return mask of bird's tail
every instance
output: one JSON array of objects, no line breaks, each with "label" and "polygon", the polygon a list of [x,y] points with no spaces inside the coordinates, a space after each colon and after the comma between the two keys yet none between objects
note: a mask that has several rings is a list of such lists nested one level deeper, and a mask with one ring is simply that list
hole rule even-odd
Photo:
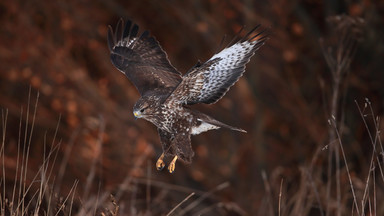
[{"label": "bird's tail", "polygon": [[[231,126],[217,120],[212,117],[209,116],[203,113],[199,112],[198,116],[201,121],[218,127],[225,128],[232,130],[241,132],[246,133],[248,132],[244,130],[243,129]],[[197,112],[194,110],[193,110],[193,111]]]},{"label": "bird's tail", "polygon": [[244,130],[243,129],[231,126],[217,120],[210,117],[210,119],[204,121],[206,122],[213,125],[223,128],[227,128],[232,130],[241,132],[246,133],[248,132]]}]

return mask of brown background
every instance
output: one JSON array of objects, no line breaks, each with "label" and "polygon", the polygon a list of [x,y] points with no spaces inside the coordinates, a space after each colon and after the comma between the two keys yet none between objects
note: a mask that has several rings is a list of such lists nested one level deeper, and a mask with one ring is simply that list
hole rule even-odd
[{"label": "brown background", "polygon": [[[334,169],[331,178],[327,177],[329,133],[330,103],[333,90],[331,73],[325,61],[319,39],[324,37],[326,42],[337,26],[326,22],[329,16],[342,14],[363,18],[362,35],[349,72],[342,80],[338,110],[344,148],[349,167],[349,173],[353,176],[358,198],[361,199],[369,169],[373,147],[357,107],[364,108],[365,97],[372,101],[373,113],[365,112],[370,132],[375,133],[372,117],[381,116],[383,109],[384,4],[380,1],[319,1],[315,0],[299,1],[274,0],[270,1],[195,1],[191,0],[183,1],[110,1],[104,0],[60,1],[0,1],[0,106],[4,114],[8,110],[4,166],[7,171],[6,182],[13,182],[16,168],[18,138],[24,139],[25,123],[20,127],[23,135],[19,135],[19,120],[25,121],[28,106],[32,116],[37,97],[38,102],[29,158],[28,172],[32,179],[43,160],[45,142],[48,146],[60,144],[53,174],[52,185],[61,189],[59,196],[66,196],[77,178],[79,180],[74,202],[76,211],[85,203],[84,192],[87,182],[92,182],[89,198],[103,193],[115,195],[121,215],[150,214],[165,214],[192,192],[198,193],[179,208],[184,208],[206,192],[216,188],[217,192],[202,201],[188,213],[192,215],[211,206],[208,215],[235,215],[247,212],[251,215],[277,215],[280,184],[283,178],[283,216],[297,211],[305,215],[321,215],[319,209],[330,208],[331,216],[337,208],[348,213],[352,211],[352,200],[346,168],[341,155],[341,206],[331,206],[335,199]],[[246,73],[221,101],[214,105],[199,105],[197,108],[228,124],[248,130],[247,134],[224,130],[213,131],[191,138],[196,154],[191,165],[177,164],[175,174],[155,170],[155,162],[161,151],[156,128],[143,120],[133,120],[132,108],[139,95],[129,80],[112,66],[106,42],[107,25],[115,26],[120,17],[134,20],[142,30],[149,29],[166,51],[173,65],[184,73],[199,60],[204,61],[211,57],[218,47],[224,34],[228,42],[244,24],[247,31],[259,23],[270,29],[270,39],[256,54],[247,66]],[[383,180],[378,174],[376,189],[378,206],[383,203]],[[104,211],[109,202],[108,198],[97,206],[100,212]],[[328,181],[333,185],[330,197],[326,195],[325,188]],[[294,208],[300,200],[305,203],[300,211]],[[66,168],[64,174],[58,173],[63,160]],[[222,182],[230,182],[224,189],[217,188]],[[92,167],[96,167],[94,176],[88,180]],[[29,130],[34,120],[29,116]],[[58,124],[57,136],[54,142],[55,129]],[[264,171],[267,176],[264,182],[262,177]],[[31,86],[30,104],[28,97]]]}]

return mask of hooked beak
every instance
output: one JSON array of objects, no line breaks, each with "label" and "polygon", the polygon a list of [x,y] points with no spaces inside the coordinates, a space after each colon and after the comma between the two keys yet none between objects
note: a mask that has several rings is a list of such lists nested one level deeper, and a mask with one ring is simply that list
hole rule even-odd
[{"label": "hooked beak", "polygon": [[133,112],[135,120],[137,120],[137,118],[141,118],[141,114],[137,111]]}]

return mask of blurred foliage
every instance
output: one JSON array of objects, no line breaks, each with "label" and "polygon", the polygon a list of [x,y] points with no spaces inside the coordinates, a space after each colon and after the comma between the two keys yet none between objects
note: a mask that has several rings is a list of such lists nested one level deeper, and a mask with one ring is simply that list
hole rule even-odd
[{"label": "blurred foliage", "polygon": [[[382,60],[384,55],[384,2],[377,0],[338,1],[328,0],[288,1],[284,0],[258,1],[213,0],[205,1],[147,0],[143,1],[103,0],[59,1],[16,0],[0,2],[0,107],[9,111],[4,164],[7,172],[14,173],[21,114],[25,117],[28,104],[28,88],[32,87],[32,102],[36,99],[36,91],[40,94],[31,148],[29,169],[33,172],[42,161],[44,139],[52,140],[56,126],[60,122],[57,137],[61,142],[57,163],[65,160],[65,151],[71,146],[65,175],[61,179],[61,190],[68,193],[75,179],[79,180],[78,191],[83,189],[94,161],[96,168],[92,193],[102,190],[116,191],[127,176],[135,179],[150,178],[155,182],[165,182],[198,191],[207,191],[228,180],[231,185],[203,202],[206,207],[216,202],[229,204],[220,207],[228,212],[241,212],[238,208],[253,214],[266,215],[271,208],[277,212],[277,200],[281,179],[284,179],[285,196],[290,197],[304,179],[302,169],[311,163],[316,185],[327,181],[325,167],[328,155],[330,107],[333,88],[331,72],[323,55],[320,38],[331,38],[336,24],[326,21],[329,16],[344,14],[363,19],[362,32],[350,69],[340,88],[340,120],[346,154],[352,174],[365,181],[372,150],[367,132],[354,101],[361,105],[369,98],[376,115],[383,115],[384,81],[384,68]],[[211,106],[198,105],[199,109],[226,123],[245,129],[249,133],[243,134],[225,130],[212,131],[192,138],[193,147],[196,153],[192,165],[177,164],[175,174],[156,171],[154,163],[161,152],[157,131],[153,125],[142,120],[134,121],[132,108],[139,95],[134,87],[110,62],[106,39],[107,25],[115,26],[120,17],[139,23],[141,30],[148,29],[160,42],[174,66],[184,73],[199,60],[207,60],[218,49],[223,35],[227,35],[228,41],[244,24],[248,30],[257,24],[270,28],[270,38],[251,60],[244,76],[219,103]],[[156,211],[166,213],[189,194],[153,184],[152,200],[164,196],[168,199],[157,203]],[[145,205],[145,183],[135,183],[144,187],[137,192],[137,211],[145,211]],[[349,187],[348,178],[343,178],[341,184],[346,192]],[[269,191],[261,174],[264,170],[272,191]],[[382,191],[377,198],[383,203],[384,199]],[[97,146],[101,136],[101,151]],[[377,187],[384,191],[382,182]],[[229,206],[233,201],[238,207]],[[127,189],[127,196],[133,192]],[[319,197],[325,203],[326,197]]]}]

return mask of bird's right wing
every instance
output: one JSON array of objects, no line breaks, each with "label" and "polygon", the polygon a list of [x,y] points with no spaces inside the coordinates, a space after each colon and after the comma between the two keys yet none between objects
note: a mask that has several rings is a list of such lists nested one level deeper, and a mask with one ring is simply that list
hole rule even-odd
[{"label": "bird's right wing", "polygon": [[191,69],[188,73],[184,75],[181,83],[179,84],[168,98],[166,102],[182,104],[191,104],[202,103],[211,104],[216,102],[222,98],[232,85],[233,86],[243,74],[245,70],[245,66],[254,54],[256,50],[260,48],[265,42],[267,38],[264,33],[266,31],[255,31],[260,27],[257,26],[245,36],[239,40],[231,44],[220,52],[211,57],[208,61]]},{"label": "bird's right wing", "polygon": [[130,21],[127,22],[123,29],[124,23],[122,19],[119,20],[114,33],[110,25],[108,32],[108,44],[111,54],[111,60],[114,66],[128,77],[128,78],[136,87],[142,96],[145,92],[160,88],[173,88],[178,85],[181,80],[181,74],[170,63],[166,54],[161,47],[158,42],[154,37],[150,36],[148,31],[143,32],[139,37],[138,32],[138,26]]}]

